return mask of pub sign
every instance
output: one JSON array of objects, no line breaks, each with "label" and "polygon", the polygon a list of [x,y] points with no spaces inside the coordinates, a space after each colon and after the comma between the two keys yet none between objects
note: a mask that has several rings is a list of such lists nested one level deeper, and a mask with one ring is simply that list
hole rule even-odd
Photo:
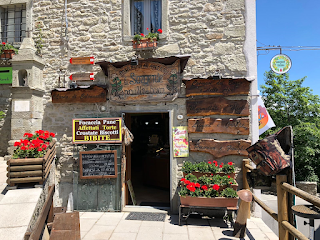
[{"label": "pub sign", "polygon": [[180,89],[181,81],[179,76],[180,70],[180,60],[176,60],[172,65],[166,65],[161,63],[148,61],[139,60],[138,65],[131,65],[129,64],[119,68],[115,67],[110,63],[108,67],[108,75],[110,78],[110,100],[119,103],[154,101],[173,101],[178,96]]},{"label": "pub sign", "polygon": [[121,124],[121,118],[82,118],[80,119],[73,119],[72,142],[76,144],[93,143],[121,143],[122,139]]}]

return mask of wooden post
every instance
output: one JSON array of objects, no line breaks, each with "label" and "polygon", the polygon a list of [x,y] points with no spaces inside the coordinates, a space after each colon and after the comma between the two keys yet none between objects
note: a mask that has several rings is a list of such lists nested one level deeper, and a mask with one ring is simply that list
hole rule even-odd
[{"label": "wooden post", "polygon": [[246,227],[247,219],[249,215],[250,211],[250,204],[252,200],[253,197],[251,192],[249,191],[251,190],[244,189],[239,191],[238,192],[238,196],[239,196],[241,200],[239,208],[237,215],[236,221],[234,225],[234,229],[233,236],[240,238],[244,238],[246,234]]},{"label": "wooden post", "polygon": [[276,177],[277,193],[278,213],[278,219],[279,235],[279,239],[282,240],[288,240],[289,238],[289,233],[282,225],[282,221],[287,221],[289,220],[288,213],[288,192],[281,188],[282,182],[287,182],[287,176],[285,175],[277,175]]},{"label": "wooden post", "polygon": [[[250,160],[248,159],[243,159],[242,165],[243,173],[243,189],[247,189],[250,190],[250,189],[247,177],[247,173],[251,171],[246,167],[245,168],[246,163],[248,165],[250,164]],[[248,213],[247,218],[251,219],[251,211],[249,206],[248,211]]]},{"label": "wooden post", "polygon": [[243,189],[250,189],[249,186],[247,178],[247,174],[249,171],[247,167],[245,167],[246,164],[250,164],[250,163],[249,159],[244,159],[242,163],[243,175]]}]

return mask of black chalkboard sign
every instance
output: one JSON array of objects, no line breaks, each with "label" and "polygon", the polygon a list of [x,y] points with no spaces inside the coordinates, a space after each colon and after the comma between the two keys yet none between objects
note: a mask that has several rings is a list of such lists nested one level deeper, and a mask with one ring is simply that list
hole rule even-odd
[{"label": "black chalkboard sign", "polygon": [[102,151],[93,151],[79,152],[80,158],[80,179],[85,179],[106,178],[116,178],[117,176],[117,151],[115,150],[104,150]]}]

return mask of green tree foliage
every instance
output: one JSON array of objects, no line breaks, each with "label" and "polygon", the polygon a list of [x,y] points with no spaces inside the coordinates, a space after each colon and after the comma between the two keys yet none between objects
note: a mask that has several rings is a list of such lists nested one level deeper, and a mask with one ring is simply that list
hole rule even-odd
[{"label": "green tree foliage", "polygon": [[[320,173],[320,99],[318,95],[314,95],[309,87],[303,87],[302,85],[306,77],[296,80],[291,81],[288,74],[277,75],[271,71],[265,73],[265,84],[261,86],[261,92],[264,103],[269,113],[276,125],[276,132],[283,127],[290,125],[293,126],[295,162],[295,171],[297,180],[314,181],[319,181]],[[263,137],[267,134],[275,132],[270,130],[260,136]]]}]

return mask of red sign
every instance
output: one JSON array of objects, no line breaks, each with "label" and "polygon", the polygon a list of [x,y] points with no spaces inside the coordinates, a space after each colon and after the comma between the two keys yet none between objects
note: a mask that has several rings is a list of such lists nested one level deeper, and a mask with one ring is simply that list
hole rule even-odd
[{"label": "red sign", "polygon": [[72,81],[79,81],[92,80],[93,82],[94,78],[94,73],[76,73],[71,75],[70,75],[69,79]]},{"label": "red sign", "polygon": [[70,58],[70,63],[74,65],[77,64],[77,65],[82,64],[94,64],[94,57],[76,57],[74,58]]},{"label": "red sign", "polygon": [[76,144],[91,143],[122,143],[121,122],[121,118],[85,118],[83,119],[73,119],[72,142]]}]

